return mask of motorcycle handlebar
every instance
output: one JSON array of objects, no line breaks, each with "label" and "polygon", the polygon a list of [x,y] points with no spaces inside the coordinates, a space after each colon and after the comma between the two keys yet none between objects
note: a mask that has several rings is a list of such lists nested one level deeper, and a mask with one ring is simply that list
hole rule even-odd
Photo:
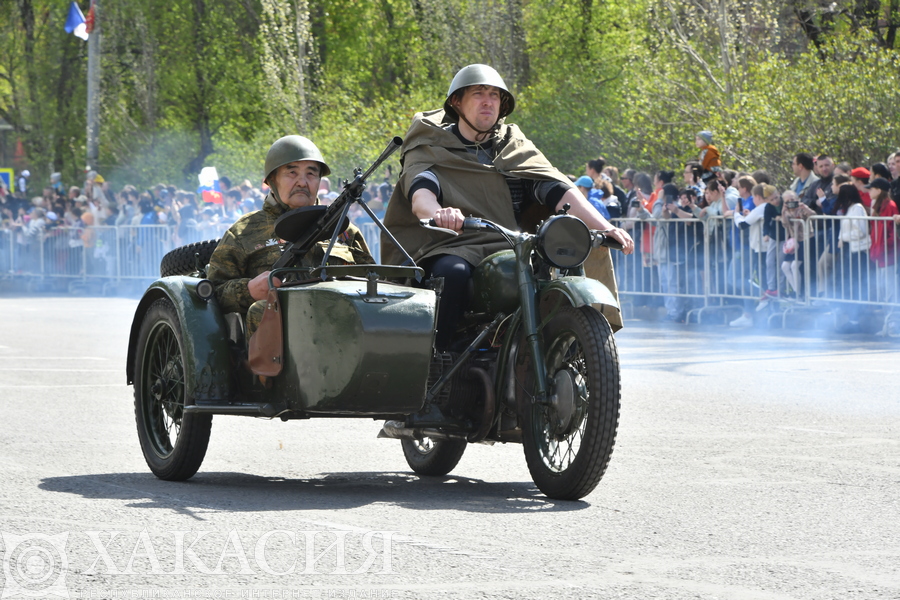
[{"label": "motorcycle handlebar", "polygon": [[[471,217],[464,219],[461,231],[483,231],[491,228],[485,221],[479,218]],[[433,219],[421,219],[420,222],[422,226],[437,230],[451,232],[452,230],[440,227],[436,225],[436,221]]]},{"label": "motorcycle handlebar", "polygon": [[624,245],[616,239],[611,237],[605,232],[597,230],[592,230],[593,248],[604,246],[610,249],[618,250],[622,251],[624,249]]},{"label": "motorcycle handlebar", "polygon": [[[508,235],[516,233],[508,231],[498,225],[484,219],[473,217],[469,217],[464,219],[461,231],[482,231],[493,230]],[[610,249],[623,251],[624,247],[622,243],[608,235],[608,233],[600,230],[591,230],[592,247],[599,247],[604,246]],[[421,219],[420,224],[424,227],[434,230],[444,232],[453,235],[458,235],[458,232],[446,228],[438,227],[434,219]]]}]

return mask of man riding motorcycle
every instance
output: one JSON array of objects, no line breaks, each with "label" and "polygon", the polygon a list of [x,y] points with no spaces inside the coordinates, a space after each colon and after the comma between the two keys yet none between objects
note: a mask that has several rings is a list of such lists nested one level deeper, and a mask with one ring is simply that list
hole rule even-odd
[{"label": "man riding motorcycle", "polygon": [[[466,310],[469,283],[474,267],[490,254],[508,247],[504,240],[492,233],[461,231],[464,217],[471,216],[485,218],[511,229],[530,229],[544,217],[570,205],[569,214],[579,217],[591,228],[607,231],[611,237],[622,243],[625,253],[633,252],[633,242],[626,231],[614,227],[596,211],[561,172],[554,168],[517,126],[502,122],[515,108],[514,97],[497,71],[487,65],[473,64],[461,69],[452,80],[442,109],[416,114],[401,149],[403,170],[388,207],[384,223],[430,276],[445,278],[438,318],[436,345],[439,350],[447,349],[456,324]],[[602,247],[592,254],[593,264],[585,265],[588,274],[599,279],[611,290],[616,290],[609,251]],[[388,243],[383,243],[383,263],[400,264],[405,258]],[[436,226],[462,232],[455,237],[421,228],[419,219],[433,219]],[[604,314],[616,330],[622,326],[617,308],[605,307]]]}]

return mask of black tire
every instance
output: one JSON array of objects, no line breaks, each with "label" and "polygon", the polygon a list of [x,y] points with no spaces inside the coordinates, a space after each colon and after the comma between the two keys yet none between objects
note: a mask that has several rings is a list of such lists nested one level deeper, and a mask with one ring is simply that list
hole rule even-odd
[{"label": "black tire", "polygon": [[427,437],[422,440],[402,439],[401,443],[406,460],[411,469],[417,474],[427,476],[442,476],[447,474],[457,466],[467,446],[467,442],[463,440],[435,440]]},{"label": "black tire", "polygon": [[139,333],[134,374],[135,415],[140,443],[146,462],[153,473],[162,480],[183,481],[193,476],[199,468],[205,456],[210,436],[212,415],[184,412],[186,394],[182,334],[175,307],[168,298],[162,298],[152,304],[145,315]]},{"label": "black tire", "polygon": [[[607,321],[598,311],[588,306],[577,308],[567,306],[560,310],[543,329],[545,359],[549,388],[558,394],[556,406],[532,404],[529,395],[524,398],[523,446],[528,467],[536,486],[549,498],[566,500],[577,500],[589,494],[602,479],[612,455],[619,418],[620,396],[619,364],[614,337]],[[528,376],[525,390],[533,389],[533,381]]]},{"label": "black tire", "polygon": [[190,244],[174,249],[163,256],[160,265],[160,277],[183,275],[189,275],[197,271],[198,260],[195,255],[199,254],[199,262],[200,268],[205,268],[213,252],[218,244],[219,238]]}]

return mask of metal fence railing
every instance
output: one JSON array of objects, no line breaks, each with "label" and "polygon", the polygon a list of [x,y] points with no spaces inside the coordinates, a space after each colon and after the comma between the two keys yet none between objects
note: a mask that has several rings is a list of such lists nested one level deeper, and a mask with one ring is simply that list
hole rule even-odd
[{"label": "metal fence railing", "polygon": [[858,218],[814,216],[804,220],[786,220],[786,227],[779,217],[766,235],[762,223],[748,228],[737,227],[731,217],[714,216],[706,219],[619,219],[618,224],[629,230],[635,240],[635,254],[626,256],[614,253],[620,294],[626,303],[639,298],[663,297],[668,315],[682,313],[687,319],[701,320],[711,312],[735,315],[772,305],[767,317],[784,321],[797,311],[829,309],[832,315],[842,312],[853,322],[862,310],[879,311],[885,322],[895,317],[900,323],[900,248],[896,242],[898,236],[897,225],[889,218]]},{"label": "metal fence railing", "polygon": [[370,222],[360,224],[360,230],[364,237],[371,254],[376,262],[380,262],[381,250],[381,231],[375,223]]},{"label": "metal fence railing", "polygon": [[[737,227],[730,217],[715,216],[702,219],[620,219],[617,223],[630,231],[635,241],[635,252],[629,256],[613,252],[617,281],[623,304],[652,300],[665,306],[668,314],[702,322],[707,315],[736,315],[771,305],[767,317],[784,319],[799,311],[825,308],[854,320],[863,311],[875,311],[886,320],[900,317],[900,250],[897,226],[891,218],[815,216],[765,228],[759,223],[748,228]],[[0,277],[33,277],[99,283],[151,280],[158,276],[160,260],[166,252],[185,243],[222,236],[225,225],[209,230],[160,225],[87,227],[53,227],[40,230],[0,229]],[[375,259],[380,260],[380,231],[374,223],[362,223],[360,228]]]}]

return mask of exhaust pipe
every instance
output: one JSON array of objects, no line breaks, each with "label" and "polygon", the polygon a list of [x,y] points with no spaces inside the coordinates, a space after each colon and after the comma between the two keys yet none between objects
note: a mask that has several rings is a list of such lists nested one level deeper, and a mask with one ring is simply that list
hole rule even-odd
[{"label": "exhaust pipe", "polygon": [[448,440],[467,440],[466,435],[462,434],[453,434],[430,428],[413,428],[405,427],[401,421],[389,420],[384,423],[382,430],[378,433],[377,438],[401,439],[415,439],[420,440],[425,437],[433,439]]}]

